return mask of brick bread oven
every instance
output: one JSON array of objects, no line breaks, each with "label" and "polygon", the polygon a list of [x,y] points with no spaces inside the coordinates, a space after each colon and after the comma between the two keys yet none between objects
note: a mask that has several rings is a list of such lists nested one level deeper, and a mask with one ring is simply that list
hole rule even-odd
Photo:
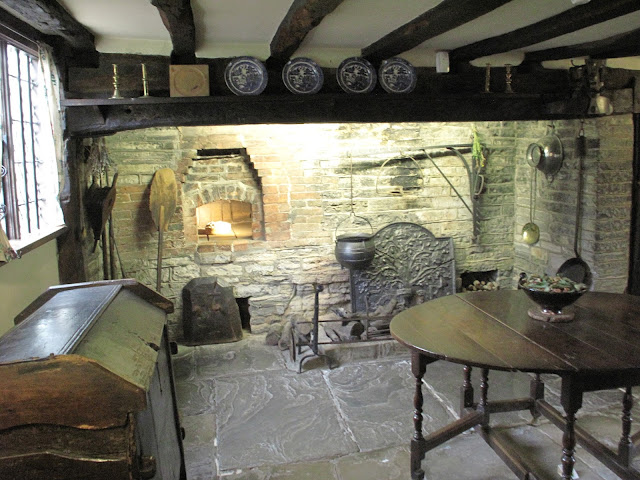
[{"label": "brick bread oven", "polygon": [[[423,176],[420,182],[405,179],[408,189],[380,188],[380,166],[390,158],[401,156],[431,145],[471,143],[473,123],[451,123],[276,125],[160,128],[117,133],[105,139],[113,167],[119,171],[118,194],[113,212],[117,244],[125,274],[153,287],[155,283],[157,235],[148,212],[149,183],[156,169],[167,166],[175,171],[179,186],[178,208],[164,237],[163,294],[176,302],[176,314],[169,320],[172,337],[181,339],[181,291],[195,277],[215,277],[233,288],[235,296],[247,302],[253,332],[267,331],[271,325],[313,317],[313,283],[325,285],[320,317],[331,317],[330,308],[350,306],[348,270],[342,269],[333,255],[335,228],[351,212],[350,187],[353,180],[353,210],[369,219],[375,232],[394,222],[410,222],[426,227],[436,236],[452,237],[457,275],[467,272],[495,271],[495,282],[502,288],[511,288],[519,271],[554,271],[566,259],[572,257],[577,161],[573,154],[573,142],[581,124],[577,121],[554,122],[566,150],[564,165],[552,183],[539,176],[536,221],[541,227],[541,242],[530,247],[520,240],[521,226],[528,221],[529,167],[523,158],[528,145],[546,133],[546,122],[488,122],[475,125],[488,152],[484,190],[477,203],[478,235],[474,240],[471,215],[438,170],[426,158],[417,162]],[[585,180],[582,255],[594,271],[595,289],[621,292],[626,283],[631,186],[632,145],[615,139],[630,136],[631,116],[590,119],[584,124],[589,148],[585,163]],[[195,210],[199,205],[220,199],[249,201],[252,206],[252,238],[215,240],[199,234]],[[469,180],[459,159],[452,155],[438,155],[436,163],[459,192],[469,192]],[[88,278],[101,278],[101,254],[87,252]],[[232,154],[213,155],[222,148]]]}]

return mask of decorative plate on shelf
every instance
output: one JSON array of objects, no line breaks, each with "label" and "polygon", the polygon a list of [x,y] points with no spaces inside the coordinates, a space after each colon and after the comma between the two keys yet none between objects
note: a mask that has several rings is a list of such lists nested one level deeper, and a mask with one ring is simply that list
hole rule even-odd
[{"label": "decorative plate on shelf", "polygon": [[366,59],[358,57],[352,57],[344,60],[340,65],[337,71],[337,79],[338,83],[343,90],[348,93],[370,93],[375,87],[377,79],[377,75],[374,68]]},{"label": "decorative plate on shelf", "polygon": [[415,69],[408,61],[398,57],[394,57],[383,61],[379,69],[379,82],[383,89],[389,93],[410,93],[415,88],[417,79]]},{"label": "decorative plate on shelf", "polygon": [[170,97],[182,97],[205,96],[209,95],[209,65],[170,65]]},{"label": "decorative plate on shelf", "polygon": [[324,77],[322,69],[312,60],[308,58],[300,57],[289,60],[282,70],[282,75],[283,81],[288,90],[295,94],[313,94],[318,92],[321,88],[324,81]]},{"label": "decorative plate on shelf", "polygon": [[236,58],[229,62],[226,67],[224,76],[227,87],[236,95],[258,95],[264,91],[268,81],[268,75],[265,66],[256,58],[244,56]]}]

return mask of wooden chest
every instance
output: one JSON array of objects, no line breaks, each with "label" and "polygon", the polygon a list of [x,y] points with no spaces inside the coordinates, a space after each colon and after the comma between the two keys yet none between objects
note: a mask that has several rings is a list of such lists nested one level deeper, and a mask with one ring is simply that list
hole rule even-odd
[{"label": "wooden chest", "polygon": [[41,479],[186,479],[181,431],[177,409],[171,360],[166,331],[166,314],[173,310],[172,302],[134,280],[118,280],[51,287],[16,318],[16,325],[0,339],[0,478]]}]

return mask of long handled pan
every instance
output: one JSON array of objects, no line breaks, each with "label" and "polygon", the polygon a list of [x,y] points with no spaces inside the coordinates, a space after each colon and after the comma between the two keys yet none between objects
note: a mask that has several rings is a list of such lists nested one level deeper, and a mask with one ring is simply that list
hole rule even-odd
[{"label": "long handled pan", "polygon": [[578,245],[581,232],[582,202],[583,180],[583,162],[586,151],[586,140],[583,128],[581,128],[579,135],[576,141],[576,149],[579,157],[578,166],[578,179],[577,196],[576,219],[573,250],[574,248],[575,257],[567,260],[558,269],[557,273],[566,277],[576,282],[583,283],[590,288],[592,281],[592,275],[589,265],[582,259],[578,250]]},{"label": "long handled pan", "polygon": [[177,202],[177,189],[174,171],[168,168],[164,168],[155,172],[151,185],[150,198],[150,209],[153,220],[158,229],[159,234],[157,264],[157,272],[156,291],[161,292],[162,268],[163,246],[163,232],[167,230],[169,222],[175,211]]}]

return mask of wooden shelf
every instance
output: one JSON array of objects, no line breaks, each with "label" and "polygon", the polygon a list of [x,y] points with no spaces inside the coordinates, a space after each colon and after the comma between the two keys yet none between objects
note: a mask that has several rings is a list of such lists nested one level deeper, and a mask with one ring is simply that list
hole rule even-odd
[{"label": "wooden shelf", "polygon": [[[77,107],[115,105],[179,104],[200,103],[225,103],[266,102],[295,101],[324,103],[329,99],[371,100],[378,101],[385,99],[393,101],[411,101],[418,98],[427,98],[431,97],[419,94],[397,95],[382,93],[365,95],[331,93],[327,94],[303,95],[283,94],[279,95],[243,96],[227,95],[194,97],[168,97],[162,96],[110,98],[68,98],[61,101],[62,107]],[[445,98],[454,99],[467,99],[471,98],[515,100],[524,99],[540,99],[544,95],[538,94],[516,93],[511,94],[501,93],[478,93],[476,94],[452,94],[444,95]]]},{"label": "wooden shelf", "polygon": [[585,113],[584,107],[571,99],[551,95],[518,93],[510,94],[501,93],[445,94],[440,95],[418,94],[396,95],[384,93],[362,94],[327,93],[312,95],[279,94],[275,95],[241,96],[226,95],[202,97],[175,97],[64,99],[61,105],[67,108],[67,132],[73,136],[83,136],[150,127],[224,125],[234,124],[384,122],[473,121],[533,120],[576,117]]}]

